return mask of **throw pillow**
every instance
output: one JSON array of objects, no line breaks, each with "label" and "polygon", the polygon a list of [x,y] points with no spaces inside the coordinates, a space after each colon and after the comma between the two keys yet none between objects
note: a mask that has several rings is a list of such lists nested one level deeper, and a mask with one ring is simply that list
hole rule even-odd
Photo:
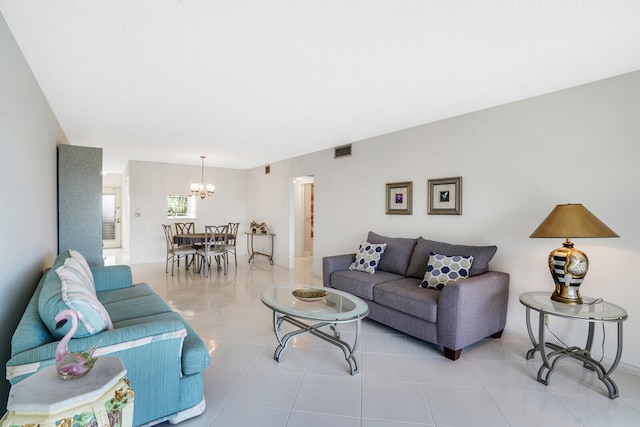
[{"label": "throw pillow", "polygon": [[[61,284],[61,296],[63,301],[67,308],[73,309],[78,314],[78,328],[75,337],[89,336],[108,329],[114,329],[108,313],[104,307],[93,293],[87,289],[80,278],[72,270],[62,266],[55,270],[60,280]],[[60,329],[56,334],[64,335],[69,329],[65,324],[65,327]]]},{"label": "throw pillow", "polygon": [[70,257],[65,260],[63,267],[66,270],[73,272],[77,277],[85,288],[95,296],[96,294],[95,287],[92,274],[91,274],[90,270],[88,276],[86,269],[75,259]]},{"label": "throw pillow", "polygon": [[386,247],[386,244],[374,244],[367,242],[362,242],[356,254],[356,259],[349,267],[350,270],[362,271],[374,274],[378,264]]},{"label": "throw pillow", "polygon": [[407,271],[406,276],[421,279],[425,273],[428,259],[430,253],[449,254],[463,254],[473,256],[474,260],[470,273],[470,277],[485,273],[489,270],[489,263],[496,252],[497,246],[480,246],[458,245],[429,240],[419,237],[411,258]]},{"label": "throw pillow", "polygon": [[82,270],[81,277],[82,279],[87,281],[93,289],[95,295],[95,285],[92,272],[90,267],[88,263],[84,257],[81,253],[75,250],[70,249],[69,252],[70,257],[78,263]]},{"label": "throw pillow", "polygon": [[430,254],[426,272],[423,280],[419,286],[425,288],[441,290],[447,285],[462,280],[466,279],[469,275],[474,258],[473,256],[448,256],[431,252]]}]

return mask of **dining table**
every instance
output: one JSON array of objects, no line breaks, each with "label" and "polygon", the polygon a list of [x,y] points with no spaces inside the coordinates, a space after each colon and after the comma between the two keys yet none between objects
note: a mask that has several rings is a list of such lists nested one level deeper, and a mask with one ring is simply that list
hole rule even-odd
[{"label": "dining table", "polygon": [[[202,232],[198,232],[194,233],[174,234],[174,243],[180,245],[194,245],[200,243],[204,243],[206,239],[206,233]],[[228,238],[233,236],[227,233],[226,238],[228,242]],[[216,232],[216,238],[218,235]]]},{"label": "dining table", "polygon": [[[174,234],[174,244],[181,245],[191,245],[197,248],[203,244],[206,240],[206,232],[198,232],[194,233],[190,233]],[[196,272],[200,274],[200,269],[201,267],[195,256],[188,264],[190,266],[196,260]],[[232,235],[226,234],[226,241],[228,241],[228,238]],[[216,238],[218,237],[218,233],[216,233]]]}]

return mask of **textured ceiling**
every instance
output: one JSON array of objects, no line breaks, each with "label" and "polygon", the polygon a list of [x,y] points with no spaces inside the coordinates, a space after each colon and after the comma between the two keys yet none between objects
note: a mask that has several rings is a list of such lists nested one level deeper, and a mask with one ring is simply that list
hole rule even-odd
[{"label": "textured ceiling", "polygon": [[640,69],[640,1],[634,0],[502,0],[362,0],[306,1],[226,0],[0,0],[0,9],[71,144],[103,147],[104,169],[121,172],[129,159],[200,165],[200,155],[207,155],[206,166],[249,168],[426,123],[570,87]]}]

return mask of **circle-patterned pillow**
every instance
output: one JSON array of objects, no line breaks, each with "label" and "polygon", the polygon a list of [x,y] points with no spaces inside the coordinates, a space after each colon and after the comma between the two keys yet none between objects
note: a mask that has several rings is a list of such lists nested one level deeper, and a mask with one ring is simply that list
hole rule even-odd
[{"label": "circle-patterned pillow", "polygon": [[474,258],[473,256],[449,256],[430,252],[427,269],[423,280],[419,286],[425,288],[441,290],[447,285],[468,278],[469,274]]},{"label": "circle-patterned pillow", "polygon": [[386,244],[374,244],[366,242],[362,242],[356,254],[356,259],[349,267],[350,270],[362,271],[374,274],[383,253],[386,247]]}]

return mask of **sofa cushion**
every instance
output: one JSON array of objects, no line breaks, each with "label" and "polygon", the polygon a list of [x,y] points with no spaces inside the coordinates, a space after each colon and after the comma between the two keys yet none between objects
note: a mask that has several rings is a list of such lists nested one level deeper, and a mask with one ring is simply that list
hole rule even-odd
[{"label": "sofa cushion", "polygon": [[114,324],[127,320],[140,317],[144,317],[172,311],[168,304],[158,295],[146,295],[119,301],[112,302],[104,304],[105,309],[107,310]]},{"label": "sofa cushion", "polygon": [[120,301],[151,295],[156,295],[155,291],[146,283],[140,283],[130,287],[100,292],[97,293],[97,297],[103,305]]},{"label": "sofa cushion", "polygon": [[372,275],[360,271],[342,270],[331,273],[330,283],[331,287],[338,289],[368,300],[373,300],[374,296],[373,289],[377,284],[389,281],[394,281],[403,278],[403,276],[383,271],[379,271]]},{"label": "sofa cushion", "polygon": [[440,290],[447,285],[467,278],[473,262],[474,256],[462,256],[458,255],[452,256],[448,256],[440,254],[430,253],[427,269],[423,280],[419,286],[424,288],[428,288]]},{"label": "sofa cushion", "polygon": [[405,275],[411,258],[412,253],[417,242],[416,238],[393,238],[379,235],[373,232],[369,232],[367,241],[376,244],[387,244],[377,269],[380,270],[398,274]]},{"label": "sofa cushion", "polygon": [[386,244],[374,244],[367,242],[362,242],[360,245],[358,250],[355,255],[355,261],[348,267],[351,270],[367,272],[370,274],[374,274],[377,266],[386,248]]},{"label": "sofa cushion", "polygon": [[379,304],[384,306],[413,316],[431,322],[436,323],[437,319],[437,314],[438,300],[441,292],[431,289],[425,289],[418,286],[421,280],[412,278],[405,278],[400,280],[382,283],[375,286],[374,293],[374,301]]},{"label": "sofa cushion", "polygon": [[429,240],[419,237],[413,252],[406,276],[421,279],[423,278],[427,268],[428,259],[431,252],[451,256],[455,255],[474,256],[474,261],[470,271],[470,277],[485,273],[489,270],[489,263],[497,250],[497,246],[479,246],[457,245],[434,241]]}]

